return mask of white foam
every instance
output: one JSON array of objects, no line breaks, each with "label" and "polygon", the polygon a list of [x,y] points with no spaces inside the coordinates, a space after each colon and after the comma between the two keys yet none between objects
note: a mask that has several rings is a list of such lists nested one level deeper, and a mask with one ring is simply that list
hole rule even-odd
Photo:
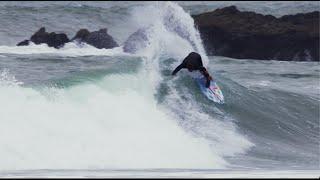
[{"label": "white foam", "polygon": [[[219,156],[215,156],[204,139],[193,137],[181,129],[173,119],[158,109],[155,101],[150,90],[150,84],[144,73],[136,75],[113,75],[108,77],[96,84],[84,84],[65,89],[50,88],[42,91],[17,85],[0,87],[0,112],[1,116],[0,137],[0,160],[0,170],[29,169],[71,169],[114,168],[118,169],[125,168],[212,168],[223,167],[225,163]],[[50,97],[45,96],[50,93]]]},{"label": "white foam", "polygon": [[0,54],[52,54],[56,55],[72,57],[85,56],[111,56],[130,55],[122,51],[122,47],[117,47],[110,49],[98,49],[88,44],[84,43],[80,46],[73,42],[69,42],[71,43],[66,43],[62,48],[58,49],[52,47],[48,47],[48,45],[46,44],[41,44],[37,45],[33,43],[27,46],[0,46]]},{"label": "white foam", "polygon": [[13,86],[22,85],[23,83],[18,81],[17,79],[16,81],[16,78],[10,74],[9,69],[3,69],[0,73],[0,86]]},{"label": "white foam", "polygon": [[[194,24],[193,20],[188,13],[184,12],[182,8],[175,3],[169,2],[157,2],[151,5],[140,6],[133,9],[130,16],[132,18],[130,24],[137,24],[141,27],[149,27],[147,36],[149,41],[144,49],[141,49],[135,54],[146,58],[146,68],[149,68],[149,73],[155,87],[156,87],[162,79],[159,73],[159,60],[167,58],[174,58],[180,60],[172,65],[175,66],[182,62],[183,58],[191,52],[195,51],[201,54],[204,65],[208,64],[208,59],[205,53],[198,31],[194,28]],[[183,34],[187,34],[186,38],[182,37],[168,26],[174,26],[186,28]],[[173,21],[168,24],[168,14],[170,15],[169,19]]]}]

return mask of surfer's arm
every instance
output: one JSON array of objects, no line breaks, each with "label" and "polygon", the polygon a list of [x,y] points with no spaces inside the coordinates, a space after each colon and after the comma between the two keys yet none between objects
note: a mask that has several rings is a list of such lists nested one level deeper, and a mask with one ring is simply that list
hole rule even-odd
[{"label": "surfer's arm", "polygon": [[210,82],[212,79],[212,78],[208,72],[207,72],[206,68],[202,67],[200,67],[200,71],[204,76],[206,79],[206,87],[208,88],[210,86]]},{"label": "surfer's arm", "polygon": [[172,75],[174,75],[183,68],[187,67],[185,65],[185,63],[182,63],[177,67],[176,68],[172,73]]}]

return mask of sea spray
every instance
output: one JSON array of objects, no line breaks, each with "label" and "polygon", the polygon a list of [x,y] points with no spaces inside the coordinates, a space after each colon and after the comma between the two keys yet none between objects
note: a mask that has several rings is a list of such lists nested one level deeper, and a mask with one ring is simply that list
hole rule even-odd
[{"label": "sea spray", "polygon": [[148,87],[145,75],[140,74],[134,75],[114,75],[106,77],[96,84],[83,84],[64,89],[57,90],[59,95],[54,101],[35,89],[18,86],[11,87],[7,86],[0,86],[1,118],[0,136],[1,148],[1,169],[59,169],[63,168],[70,169],[105,168],[115,169],[130,168],[209,168],[222,167],[225,163],[223,159],[213,156],[206,142],[200,138],[194,138],[180,128],[170,117],[158,110],[155,100],[149,96]]},{"label": "sea spray", "polygon": [[[159,91],[161,82],[166,83],[170,93],[163,102],[163,110],[175,118],[184,129],[195,136],[207,139],[212,148],[212,152],[215,156],[220,158],[226,156],[234,156],[240,153],[244,153],[254,145],[245,137],[237,132],[236,127],[227,115],[217,116],[208,115],[195,100],[193,96],[194,92],[188,90],[188,87],[181,87],[182,84],[176,82],[178,77],[170,78],[162,74],[161,71],[172,70],[179,64],[186,55],[192,51],[196,51],[200,53],[203,58],[204,64],[208,64],[208,60],[206,55],[198,32],[190,15],[184,11],[181,7],[174,3],[170,2],[165,2],[150,6],[137,8],[132,12],[134,20],[141,22],[143,27],[151,27],[152,30],[147,31],[149,42],[147,47],[141,50],[138,54],[142,56],[146,56],[146,69],[152,69],[146,73],[153,74],[154,78],[156,73],[159,77],[157,81],[153,81],[156,88],[155,94]],[[168,58],[175,59],[179,60],[174,62],[170,66],[163,65]],[[221,113],[212,103],[212,108]],[[184,89],[183,93],[177,91],[177,89]],[[147,16],[143,16],[144,13],[150,14]],[[138,16],[142,18],[137,19]],[[149,68],[151,64],[153,67]]]}]

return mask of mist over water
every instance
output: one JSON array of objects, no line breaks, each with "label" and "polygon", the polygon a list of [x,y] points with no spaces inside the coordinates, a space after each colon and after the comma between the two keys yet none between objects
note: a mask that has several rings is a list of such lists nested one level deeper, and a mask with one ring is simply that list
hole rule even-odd
[{"label": "mist over water", "polygon": [[[320,91],[318,62],[289,62],[242,60],[213,56],[207,57],[199,34],[188,11],[199,11],[200,7],[216,7],[211,2],[203,3],[171,2],[133,3],[97,2],[66,2],[66,7],[56,10],[63,4],[38,2],[22,4],[4,2],[0,8],[7,12],[16,11],[10,19],[1,19],[8,25],[0,34],[2,41],[0,48],[0,160],[0,170],[61,169],[209,169],[221,170],[246,169],[319,169],[319,100]],[[59,50],[43,45],[35,45],[16,47],[15,43],[28,37],[42,26],[48,27],[48,31],[63,30],[71,37],[80,28],[95,30],[108,26],[108,31],[122,46],[112,49],[97,49],[89,45],[80,47],[73,43],[69,43]],[[173,78],[171,72],[190,51],[198,51],[202,56],[205,64],[221,88],[227,102],[223,105],[215,104],[204,97],[188,72],[183,70]],[[150,27],[147,46],[134,54],[124,53],[122,44],[130,34],[143,27]],[[21,26],[28,27],[23,31],[11,31]],[[312,10],[310,3],[305,3],[304,9]],[[284,1],[281,7],[286,7]],[[269,4],[272,10],[274,4]]]}]

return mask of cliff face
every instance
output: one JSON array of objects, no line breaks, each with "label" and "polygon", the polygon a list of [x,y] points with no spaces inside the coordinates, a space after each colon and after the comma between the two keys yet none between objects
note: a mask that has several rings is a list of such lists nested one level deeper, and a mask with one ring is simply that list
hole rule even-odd
[{"label": "cliff face", "polygon": [[195,24],[199,30],[207,52],[210,55],[218,55],[242,59],[259,59],[266,60],[270,59],[274,60],[297,61],[319,61],[319,11],[309,13],[292,15],[288,15],[278,18],[271,15],[264,15],[253,12],[241,12],[234,6],[230,6],[210,12],[197,15],[194,15]]}]

